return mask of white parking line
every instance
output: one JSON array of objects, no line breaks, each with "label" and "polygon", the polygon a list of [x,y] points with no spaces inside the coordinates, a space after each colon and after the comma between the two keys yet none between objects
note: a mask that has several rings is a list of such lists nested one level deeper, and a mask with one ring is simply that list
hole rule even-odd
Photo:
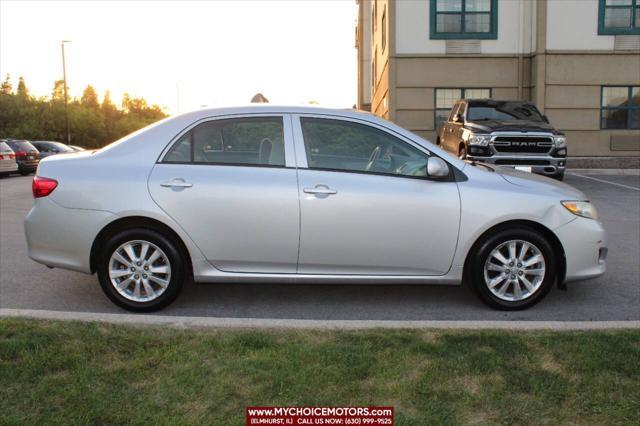
[{"label": "white parking line", "polygon": [[484,320],[476,321],[440,321],[436,320],[416,321],[382,320],[310,320],[288,319],[234,318],[199,317],[154,315],[97,313],[42,310],[0,308],[0,318],[30,318],[37,319],[109,323],[114,324],[126,324],[136,326],[166,326],[174,328],[195,328],[204,327],[234,329],[344,329],[350,330],[380,328],[395,329],[467,329],[471,330],[492,329],[517,330],[595,330],[618,329],[640,329],[640,321],[635,320],[621,321],[518,321],[500,320],[488,321]]},{"label": "white parking line", "polygon": [[570,175],[575,176],[576,176],[600,182],[633,190],[638,191],[640,191],[640,188],[632,186],[609,181],[593,177],[575,173],[569,173]]}]

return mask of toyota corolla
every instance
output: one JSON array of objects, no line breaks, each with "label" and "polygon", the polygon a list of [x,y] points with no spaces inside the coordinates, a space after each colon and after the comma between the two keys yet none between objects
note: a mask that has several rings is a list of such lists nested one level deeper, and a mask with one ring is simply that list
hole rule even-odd
[{"label": "toyota corolla", "polygon": [[389,284],[469,284],[484,302],[497,309],[520,310],[539,302],[553,286],[603,275],[606,253],[605,234],[594,207],[581,191],[542,176],[464,162],[408,131],[372,115],[353,111],[300,107],[251,106],[238,108],[205,109],[165,119],[95,152],[53,156],[41,161],[33,181],[34,205],[24,221],[30,258],[45,265],[96,274],[104,292],[115,304],[132,311],[158,310],[175,300],[186,282]]}]

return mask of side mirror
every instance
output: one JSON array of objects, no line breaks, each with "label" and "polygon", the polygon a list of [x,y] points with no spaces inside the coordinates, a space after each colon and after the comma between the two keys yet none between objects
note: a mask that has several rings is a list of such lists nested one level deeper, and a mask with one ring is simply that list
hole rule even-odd
[{"label": "side mirror", "polygon": [[544,122],[549,123],[550,123],[550,122],[547,116],[545,115],[542,116],[542,117],[544,121]]},{"label": "side mirror", "polygon": [[449,175],[450,171],[448,164],[445,161],[438,157],[432,156],[428,158],[427,165],[427,177],[445,177]]}]

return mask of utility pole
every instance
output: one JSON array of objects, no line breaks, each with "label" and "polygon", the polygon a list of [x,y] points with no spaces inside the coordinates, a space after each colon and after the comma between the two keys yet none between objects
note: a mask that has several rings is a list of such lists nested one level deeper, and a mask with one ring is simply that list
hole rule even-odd
[{"label": "utility pole", "polygon": [[66,74],[65,51],[65,43],[69,43],[71,41],[65,40],[61,41],[62,55],[63,74],[64,88],[64,93],[65,111],[66,129],[67,141],[67,145],[71,144],[70,128],[69,123],[68,104],[67,83]]}]

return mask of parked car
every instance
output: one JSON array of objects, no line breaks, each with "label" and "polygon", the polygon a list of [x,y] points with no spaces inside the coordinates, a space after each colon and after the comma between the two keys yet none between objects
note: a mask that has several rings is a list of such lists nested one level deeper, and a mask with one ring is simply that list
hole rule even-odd
[{"label": "parked car", "polygon": [[16,160],[14,151],[11,148],[6,142],[0,140],[0,177],[2,177],[18,171],[18,166]]},{"label": "parked car", "polygon": [[36,171],[37,168],[40,161],[40,153],[29,141],[23,140],[15,140],[9,139],[5,141],[11,148],[14,151],[16,160],[18,165],[18,172],[25,176]]},{"label": "parked car", "polygon": [[49,156],[64,153],[73,153],[77,151],[68,146],[60,142],[50,141],[31,141],[31,144],[35,146],[41,154],[41,158],[45,158]]},{"label": "parked car", "polygon": [[439,138],[439,142],[442,147],[462,159],[477,161],[503,166],[517,167],[532,172],[546,175],[562,180],[565,172],[567,152],[566,136],[552,127],[546,117],[540,113],[534,105],[525,101],[501,101],[482,99],[466,99],[457,101],[452,109],[447,122],[443,124]]},{"label": "parked car", "polygon": [[66,145],[75,151],[78,152],[86,151],[86,149],[80,146],[72,145]]},{"label": "parked car", "polygon": [[596,277],[605,272],[606,236],[594,207],[584,194],[571,186],[529,173],[464,162],[406,130],[372,115],[358,112],[307,107],[252,106],[240,108],[205,109],[168,118],[89,155],[53,156],[42,161],[33,183],[34,205],[24,220],[29,256],[41,264],[97,274],[103,291],[117,305],[133,311],[153,311],[172,303],[185,282],[315,283],[460,284],[465,278],[487,304],[500,309],[523,309],[540,301],[554,284]]}]

